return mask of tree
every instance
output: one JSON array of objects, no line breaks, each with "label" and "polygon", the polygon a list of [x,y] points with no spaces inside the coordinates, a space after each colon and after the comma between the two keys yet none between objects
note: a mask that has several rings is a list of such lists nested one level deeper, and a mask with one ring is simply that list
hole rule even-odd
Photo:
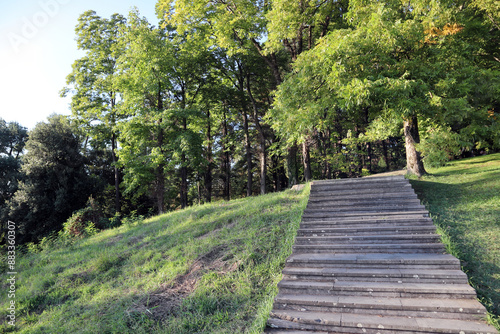
[{"label": "tree", "polygon": [[38,123],[36,127],[29,132],[29,138],[25,147],[27,151],[23,159],[23,164],[21,168],[24,178],[15,194],[7,204],[8,218],[16,223],[19,228],[19,243],[34,241],[53,232],[61,229],[64,222],[74,211],[84,206],[93,189],[93,182],[86,172],[83,158],[80,152],[81,146],[81,141],[74,133],[68,121],[62,116],[50,116],[47,123]]},{"label": "tree", "polygon": [[118,14],[113,14],[110,19],[101,18],[95,11],[87,11],[79,17],[76,29],[78,48],[87,54],[74,62],[72,73],[68,75],[67,80],[68,86],[60,92],[63,97],[73,92],[71,107],[74,117],[83,127],[88,135],[92,140],[110,145],[112,164],[114,169],[115,203],[115,212],[121,212],[119,182],[119,170],[117,164],[117,133],[115,127],[118,120],[117,108],[120,98],[113,78],[117,75],[117,59],[123,52],[119,43],[121,28],[125,23],[125,18]]},{"label": "tree", "polygon": [[352,24],[351,28],[334,30],[321,40],[314,49],[299,56],[295,64],[294,71],[280,87],[276,97],[273,125],[276,131],[293,133],[298,137],[320,125],[321,116],[325,111],[331,113],[341,109],[351,115],[360,114],[367,110],[371,121],[382,118],[387,114],[395,115],[404,121],[404,133],[406,140],[407,172],[420,176],[425,173],[417,147],[419,142],[418,118],[431,118],[440,123],[449,124],[462,117],[478,112],[486,113],[491,104],[490,100],[476,106],[472,100],[478,81],[491,82],[491,76],[476,65],[474,53],[470,54],[471,48],[462,41],[463,27],[459,24],[450,23],[454,12],[435,5],[429,6],[419,2],[413,2],[410,7],[399,2],[371,3],[364,1],[351,1],[348,18]]},{"label": "tree", "polygon": [[125,177],[128,191],[139,189],[142,193],[153,183],[158,212],[163,214],[164,208],[165,179],[167,173],[177,169],[180,181],[178,186],[181,208],[188,206],[188,181],[190,170],[201,164],[201,133],[193,130],[190,123],[195,118],[203,117],[196,107],[196,99],[205,79],[205,52],[190,45],[181,36],[177,36],[167,29],[154,28],[136,12],[131,12],[124,40],[126,51],[120,59],[119,64],[122,73],[118,79],[125,100],[121,109],[128,118],[119,124],[122,132],[120,156],[121,164],[126,168]]},{"label": "tree", "polygon": [[[266,27],[267,21],[265,14],[269,8],[269,4],[264,2],[240,0],[206,2],[205,0],[184,0],[180,1],[160,0],[158,4],[158,9],[165,19],[167,24],[174,26],[179,34],[189,34],[191,39],[204,43],[209,49],[220,48],[226,50],[228,56],[248,56],[254,59],[258,57],[260,63],[268,67],[267,75],[272,84],[272,90],[281,83],[283,67],[286,62],[282,54],[270,50],[266,50],[262,41],[266,35]],[[252,105],[251,114],[258,130],[260,139],[260,148],[261,152],[260,171],[261,193],[266,193],[266,181],[268,160],[266,143],[268,139],[267,134],[273,130],[266,131],[260,123],[260,119],[266,110],[257,110],[257,114],[255,114],[257,102],[252,93],[252,81],[246,78],[243,87],[248,99]],[[270,100],[268,95],[265,100]],[[260,70],[262,66],[256,66]]]},{"label": "tree", "polygon": [[26,128],[15,122],[6,123],[4,119],[0,119],[0,215],[1,217],[5,202],[10,199],[18,188],[18,183],[22,178],[22,174],[20,171],[22,154],[28,136]]}]

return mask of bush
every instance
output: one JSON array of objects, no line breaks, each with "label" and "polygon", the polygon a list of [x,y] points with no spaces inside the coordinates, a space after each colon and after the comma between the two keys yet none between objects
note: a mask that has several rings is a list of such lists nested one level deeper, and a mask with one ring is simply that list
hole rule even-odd
[{"label": "bush", "polygon": [[93,211],[91,207],[86,207],[86,208],[78,210],[64,223],[64,230],[63,234],[70,237],[84,237],[88,235],[88,231],[92,231],[95,230],[95,224],[91,221],[92,217],[92,211]]},{"label": "bush", "polygon": [[424,162],[429,166],[434,167],[444,166],[446,162],[448,162],[461,153],[463,144],[458,133],[452,132],[450,128],[436,127],[430,127],[422,136],[422,142],[418,145],[418,149],[422,152]]}]

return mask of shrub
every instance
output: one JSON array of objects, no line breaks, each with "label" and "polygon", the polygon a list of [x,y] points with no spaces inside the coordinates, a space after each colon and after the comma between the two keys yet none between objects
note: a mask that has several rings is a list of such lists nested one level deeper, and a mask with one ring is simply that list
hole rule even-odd
[{"label": "shrub", "polygon": [[86,208],[78,210],[64,223],[64,234],[71,237],[83,237],[87,235],[87,230],[91,224],[95,227],[91,220],[91,216],[92,208],[86,206]]},{"label": "shrub", "polygon": [[422,152],[423,159],[428,166],[435,167],[444,166],[446,162],[448,162],[461,153],[463,142],[462,144],[460,136],[458,133],[452,132],[450,128],[436,127],[430,127],[422,136],[422,142],[418,145],[418,149]]}]

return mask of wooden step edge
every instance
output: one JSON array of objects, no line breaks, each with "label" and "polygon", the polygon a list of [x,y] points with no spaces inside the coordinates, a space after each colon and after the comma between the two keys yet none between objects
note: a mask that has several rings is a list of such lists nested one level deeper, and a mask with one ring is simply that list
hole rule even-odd
[{"label": "wooden step edge", "polygon": [[[347,313],[343,314],[334,313],[312,312],[288,311],[272,311],[270,322],[271,326],[283,326],[284,328],[308,330],[323,330],[346,333],[359,333],[363,332],[370,333],[394,333],[394,331],[400,331],[420,333],[443,333],[477,334],[475,333],[493,334],[497,333],[495,328],[483,322],[448,319],[424,318],[394,317],[388,317],[373,315],[364,315]],[[280,320],[290,323],[276,322],[272,320]]]}]

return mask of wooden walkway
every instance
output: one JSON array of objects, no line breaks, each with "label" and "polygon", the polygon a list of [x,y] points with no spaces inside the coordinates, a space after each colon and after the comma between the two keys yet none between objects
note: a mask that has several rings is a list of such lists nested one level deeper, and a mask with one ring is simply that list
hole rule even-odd
[{"label": "wooden walkway", "polygon": [[308,205],[304,213],[293,251],[286,264],[266,333],[282,334],[371,333],[375,334],[394,333],[454,333],[458,334],[497,333],[496,329],[485,322],[485,308],[477,301],[474,289],[468,285],[467,276],[461,271],[458,259],[445,253],[439,237],[425,207],[421,205],[408,180],[401,176],[380,177],[313,182]]}]

